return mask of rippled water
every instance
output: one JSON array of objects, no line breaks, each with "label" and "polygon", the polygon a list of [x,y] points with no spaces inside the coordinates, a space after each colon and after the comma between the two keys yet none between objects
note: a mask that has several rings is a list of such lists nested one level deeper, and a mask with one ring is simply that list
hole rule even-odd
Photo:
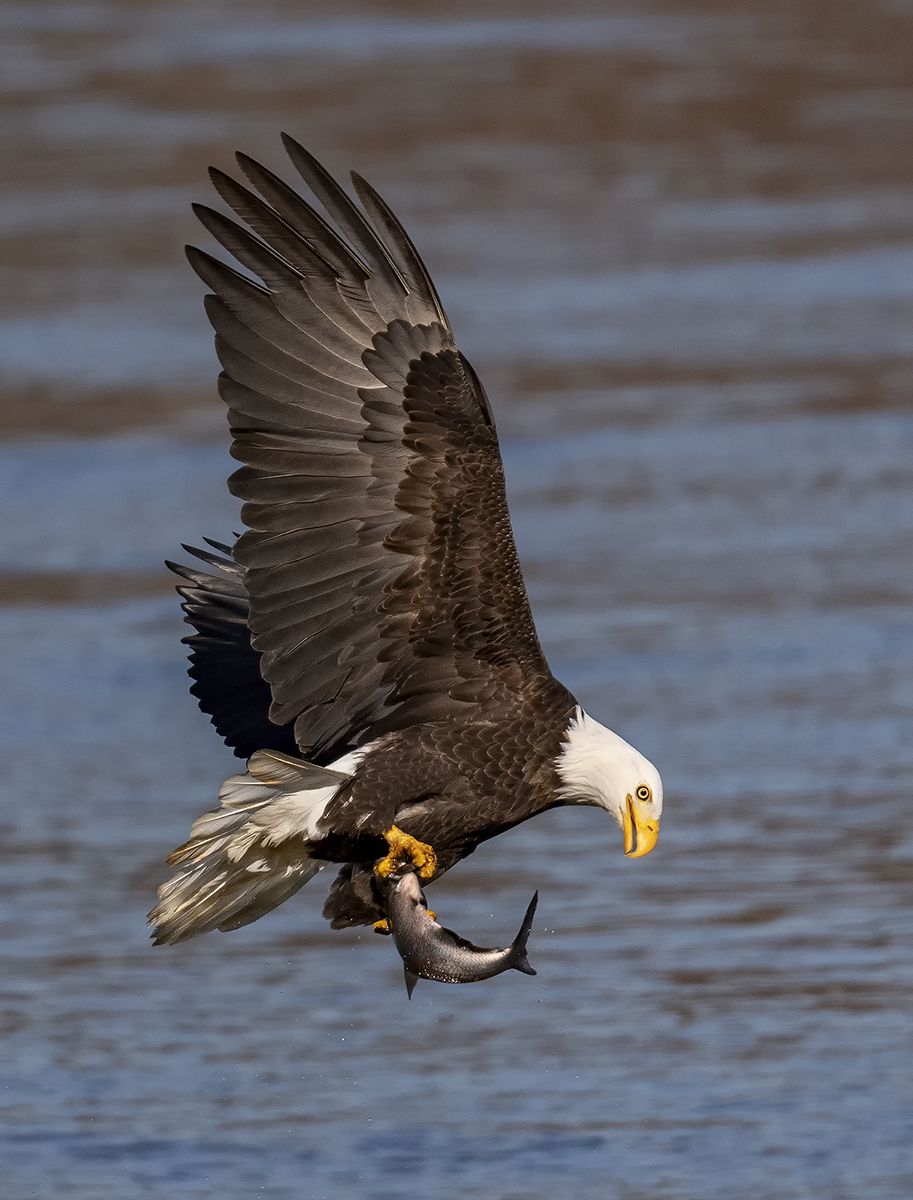
[{"label": "rippled water", "polygon": [[[389,1200],[412,1192],[470,1200],[823,1200],[907,1200],[913,1194],[911,722],[913,695],[913,8],[900,2],[593,5],[453,4],[444,16],[403,4],[11,4],[0,12],[4,177],[0,190],[0,357],[5,368],[0,448],[2,895],[0,1196],[25,1197]],[[614,825],[596,811],[553,812],[486,845],[433,889],[445,923],[485,945],[511,938],[534,887],[542,894],[530,955],[539,972],[460,989],[421,983],[409,1004],[390,941],[324,924],[321,878],[260,924],[173,948],[151,949],[143,926],[165,859],[235,763],[187,696],[179,612],[160,560],[206,535],[224,539],[237,524],[210,335],[180,244],[196,238],[188,202],[208,197],[204,168],[241,147],[283,171],[276,131],[287,127],[336,170],[359,169],[389,197],[429,261],[461,343],[489,386],[501,426],[515,527],[541,633],[556,675],[663,770],[668,797],[660,844],[647,860],[625,861]]]}]

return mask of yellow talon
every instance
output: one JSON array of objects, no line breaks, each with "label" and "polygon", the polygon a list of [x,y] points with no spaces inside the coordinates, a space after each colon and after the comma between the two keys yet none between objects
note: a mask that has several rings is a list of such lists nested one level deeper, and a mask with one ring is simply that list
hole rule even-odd
[{"label": "yellow talon", "polygon": [[388,919],[383,919],[374,922],[372,928],[375,933],[383,935],[389,935],[391,932]]},{"label": "yellow talon", "polygon": [[436,866],[436,856],[431,846],[421,842],[392,825],[383,835],[389,846],[389,853],[376,864],[375,872],[384,879],[394,872],[405,862],[410,862],[417,868],[420,879],[432,879]]}]

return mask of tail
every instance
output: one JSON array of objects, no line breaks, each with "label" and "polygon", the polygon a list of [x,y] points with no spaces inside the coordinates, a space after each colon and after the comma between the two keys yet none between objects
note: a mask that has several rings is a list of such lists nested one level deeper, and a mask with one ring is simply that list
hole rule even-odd
[{"label": "tail", "polygon": [[180,870],[159,889],[159,902],[149,915],[155,944],[177,943],[215,929],[226,931],[251,923],[289,898],[326,864],[310,856],[309,844],[319,838],[318,823],[328,803],[349,776],[270,750],[259,750],[250,757],[247,774],[228,777],[220,791],[220,809],[205,813],[193,823],[190,840],[170,854],[167,861]]},{"label": "tail", "polygon": [[532,923],[538,901],[538,889],[534,894],[528,907],[520,929],[511,946],[511,950],[509,966],[528,975],[536,975],[537,973],[531,966],[528,959],[526,947],[532,927]]}]

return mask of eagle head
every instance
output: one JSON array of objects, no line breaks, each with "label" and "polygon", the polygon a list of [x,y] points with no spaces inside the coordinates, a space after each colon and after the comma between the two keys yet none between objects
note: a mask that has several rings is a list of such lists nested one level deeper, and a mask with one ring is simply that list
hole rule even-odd
[{"label": "eagle head", "polygon": [[627,857],[640,857],[650,852],[656,844],[663,801],[662,780],[653,764],[615,733],[595,720],[578,707],[568,727],[556,764],[560,781],[559,796],[566,803],[603,807],[613,815],[624,833],[624,849]]}]

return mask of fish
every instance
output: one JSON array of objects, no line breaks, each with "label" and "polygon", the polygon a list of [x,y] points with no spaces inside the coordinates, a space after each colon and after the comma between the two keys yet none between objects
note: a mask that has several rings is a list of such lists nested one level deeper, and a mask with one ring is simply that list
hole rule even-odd
[{"label": "fish", "polygon": [[493,977],[511,968],[528,975],[537,975],[528,960],[526,947],[538,901],[537,890],[528,907],[518,934],[510,946],[502,949],[478,947],[438,923],[433,912],[429,912],[420,879],[413,869],[389,877],[386,888],[387,928],[377,931],[391,933],[397,950],[403,961],[407,991],[410,999],[419,978],[448,983],[472,983]]}]

